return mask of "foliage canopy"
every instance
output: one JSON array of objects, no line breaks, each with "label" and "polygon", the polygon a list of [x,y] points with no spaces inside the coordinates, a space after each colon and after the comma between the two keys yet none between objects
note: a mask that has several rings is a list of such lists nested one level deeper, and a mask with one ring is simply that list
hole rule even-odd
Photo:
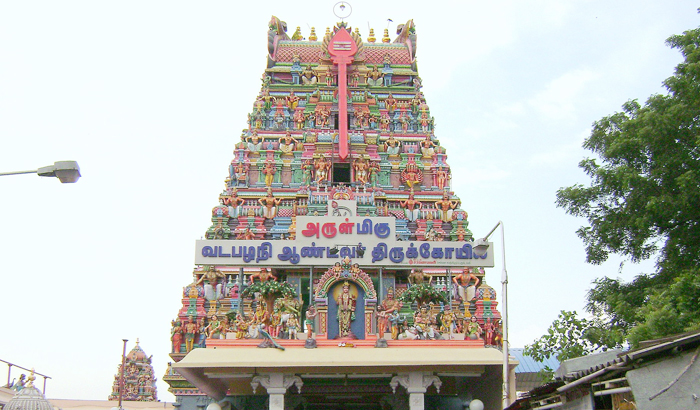
[{"label": "foliage canopy", "polygon": [[[587,295],[586,310],[593,315],[593,320],[581,323],[567,312],[563,312],[547,334],[529,347],[534,356],[545,353],[551,348],[561,348],[566,358],[571,354],[587,354],[591,343],[595,348],[618,347],[629,341],[634,347],[640,341],[700,328],[700,163],[700,28],[670,37],[666,44],[682,53],[684,61],[677,65],[674,75],[663,82],[668,94],[652,95],[643,106],[634,99],[622,105],[622,110],[594,123],[592,132],[582,145],[596,156],[582,160],[579,165],[591,179],[590,187],[579,184],[558,190],[556,204],[572,215],[586,218],[589,224],[580,228],[576,233],[584,242],[588,263],[601,264],[611,253],[624,256],[635,262],[652,258],[656,259],[657,272],[640,275],[628,283],[606,277],[595,280]],[[552,333],[562,332],[561,324],[583,330],[580,346],[574,348],[553,338]]]}]

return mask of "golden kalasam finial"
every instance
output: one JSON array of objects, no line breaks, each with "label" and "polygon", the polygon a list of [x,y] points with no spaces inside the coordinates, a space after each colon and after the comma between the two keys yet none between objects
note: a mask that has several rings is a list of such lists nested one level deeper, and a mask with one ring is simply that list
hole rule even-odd
[{"label": "golden kalasam finial", "polygon": [[33,387],[33,383],[36,378],[34,374],[35,372],[33,367],[30,372],[30,374],[25,385],[25,387]]},{"label": "golden kalasam finial", "polygon": [[356,27],[355,30],[355,34],[357,34],[357,36],[361,37],[361,34],[358,27]]},{"label": "golden kalasam finial", "polygon": [[388,29],[389,28],[385,28],[384,30],[384,34],[382,40],[383,43],[389,43],[391,41],[389,36]]},{"label": "golden kalasam finial", "polygon": [[370,28],[369,35],[367,39],[368,42],[372,43],[376,42],[376,38],[375,36],[374,29],[372,28]]},{"label": "golden kalasam finial", "polygon": [[139,338],[137,338],[136,343],[136,347],[140,346],[139,345]]},{"label": "golden kalasam finial", "polygon": [[327,36],[331,34],[330,28],[328,26],[326,29],[325,35]]},{"label": "golden kalasam finial", "polygon": [[311,31],[309,37],[309,41],[317,41],[317,39],[318,39],[315,31],[315,27],[311,27]]}]

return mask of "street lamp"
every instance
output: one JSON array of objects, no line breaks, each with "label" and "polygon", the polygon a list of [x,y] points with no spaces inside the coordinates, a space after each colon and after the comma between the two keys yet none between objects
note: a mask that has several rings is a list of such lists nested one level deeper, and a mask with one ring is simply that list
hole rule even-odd
[{"label": "street lamp", "polygon": [[502,250],[502,276],[501,281],[502,285],[503,317],[502,321],[503,327],[503,381],[502,392],[503,408],[506,408],[510,403],[509,360],[508,331],[507,289],[508,277],[506,267],[505,247],[504,224],[500,220],[489,233],[484,237],[475,241],[472,247],[473,253],[477,256],[483,256],[489,248],[488,237],[500,226],[501,230]]},{"label": "street lamp", "polygon": [[40,176],[51,177],[56,177],[63,183],[74,183],[81,177],[79,165],[76,161],[56,161],[53,165],[42,167],[36,170],[6,172],[0,173],[0,176],[35,173]]}]

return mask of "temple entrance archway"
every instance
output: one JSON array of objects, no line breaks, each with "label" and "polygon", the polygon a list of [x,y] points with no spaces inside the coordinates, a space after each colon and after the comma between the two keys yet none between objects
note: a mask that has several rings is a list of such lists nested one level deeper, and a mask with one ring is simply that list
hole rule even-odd
[{"label": "temple entrance archway", "polygon": [[[329,339],[348,337],[341,329],[341,325],[345,318],[338,320],[338,313],[344,309],[338,309],[338,302],[344,292],[343,288],[347,285],[349,294],[353,298],[354,310],[354,320],[350,320],[350,329],[355,338],[364,339],[369,335],[374,334],[375,311],[377,300],[377,295],[371,278],[347,257],[340,262],[337,262],[322,275],[315,287],[314,299],[319,313],[319,335]],[[346,306],[348,301],[345,299]]]},{"label": "temple entrance archway", "polygon": [[365,293],[362,287],[351,281],[338,281],[329,288],[328,297],[328,338],[333,339],[341,337],[349,337],[341,335],[341,320],[339,320],[339,307],[338,303],[343,296],[343,289],[347,284],[348,292],[352,299],[348,302],[353,304],[354,311],[350,320],[350,327],[351,334],[358,339],[365,339]]}]

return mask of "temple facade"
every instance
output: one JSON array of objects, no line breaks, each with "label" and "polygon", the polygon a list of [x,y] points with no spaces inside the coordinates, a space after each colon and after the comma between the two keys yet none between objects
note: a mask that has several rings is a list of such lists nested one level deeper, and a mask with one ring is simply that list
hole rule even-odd
[{"label": "temple facade", "polygon": [[234,148],[224,185],[203,240],[196,241],[193,279],[184,289],[171,333],[173,361],[165,376],[180,408],[285,409],[461,409],[477,398],[489,409],[501,408],[503,389],[502,331],[495,290],[486,283],[484,268],[493,267],[493,255],[474,252],[466,207],[452,189],[447,153],[438,138],[416,65],[416,32],[412,19],[400,26],[393,42],[386,29],[379,40],[371,29],[365,38],[345,21],[337,24],[319,37],[313,27],[305,39],[298,27],[290,39],[285,22],[273,16],[268,27],[268,57],[259,94],[254,98],[247,125]]}]

